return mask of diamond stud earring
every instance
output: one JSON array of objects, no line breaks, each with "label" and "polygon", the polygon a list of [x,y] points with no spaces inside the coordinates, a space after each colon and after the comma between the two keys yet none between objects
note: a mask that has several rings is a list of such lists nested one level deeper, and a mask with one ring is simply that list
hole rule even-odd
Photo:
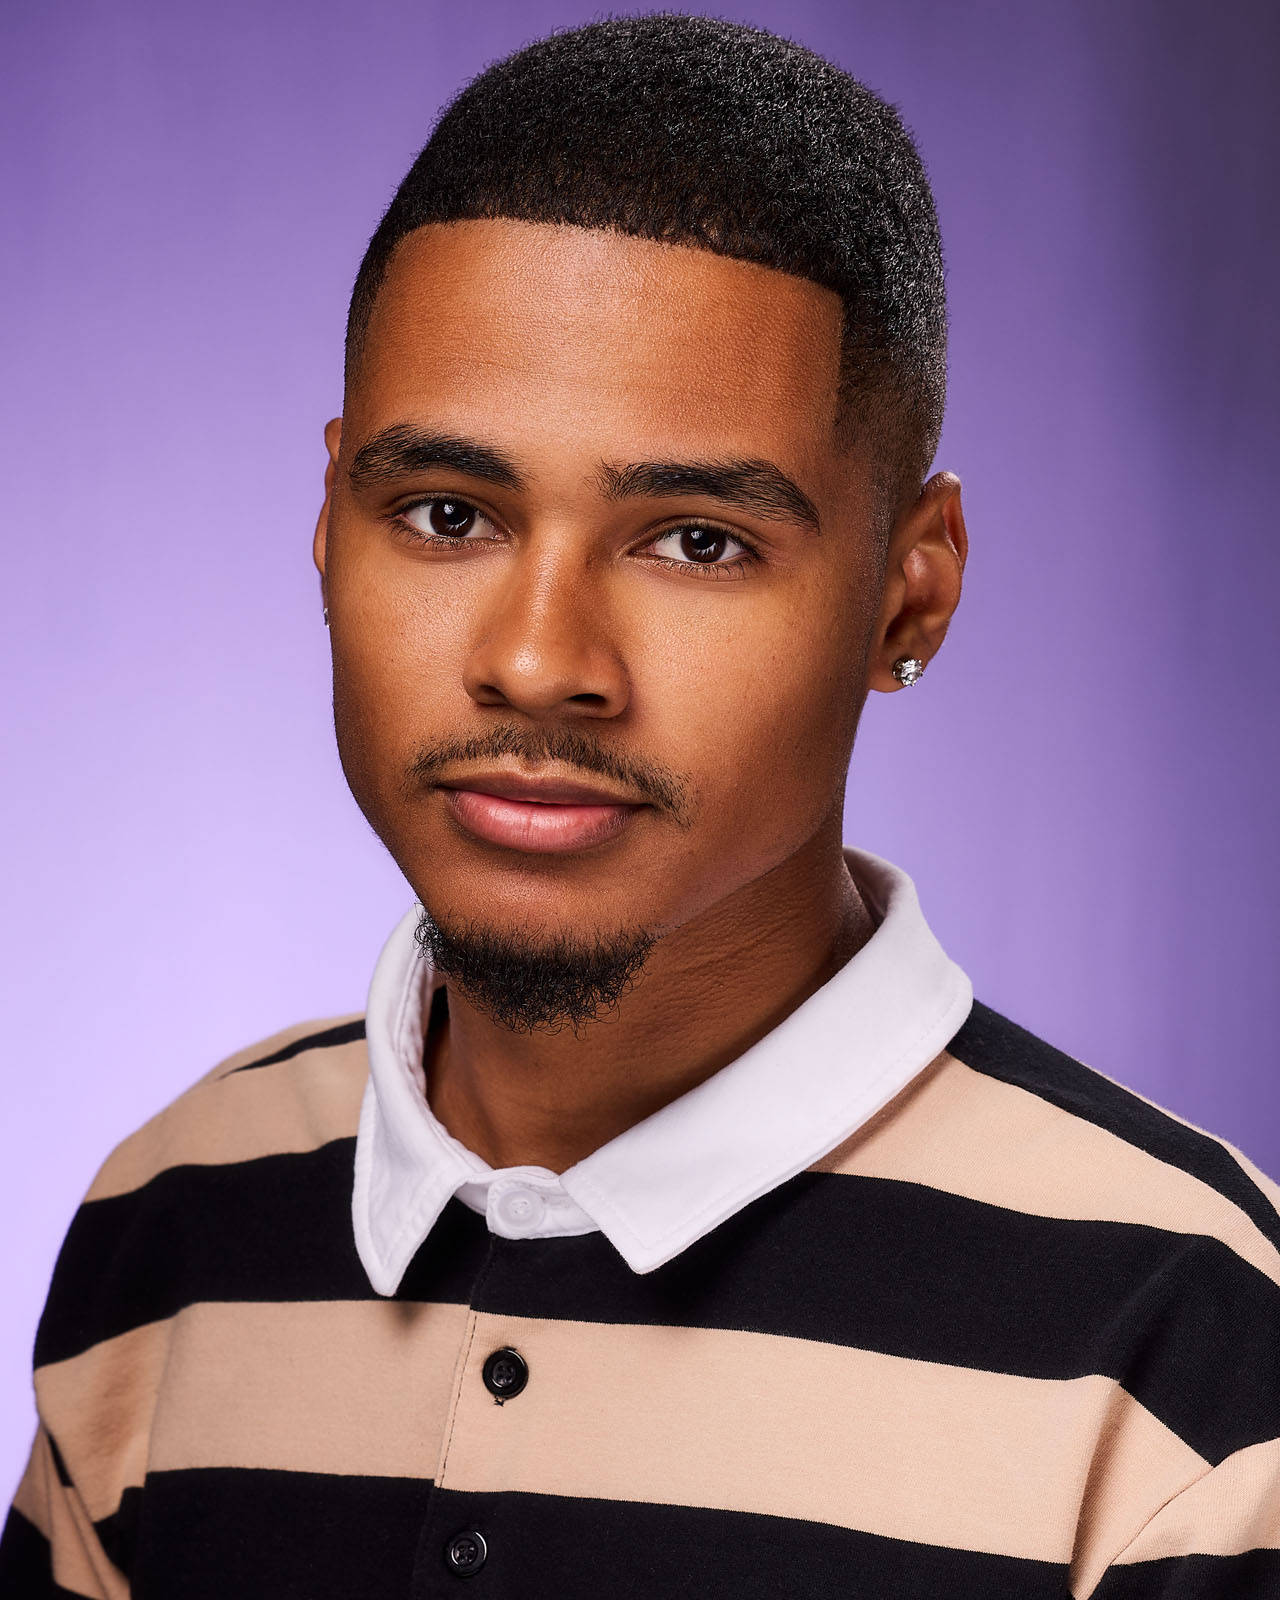
[{"label": "diamond stud earring", "polygon": [[323,608],[322,617],[323,615],[323,623],[327,628],[329,625],[329,614],[327,606]]},{"label": "diamond stud earring", "polygon": [[891,670],[893,675],[900,685],[907,687],[914,685],[923,674],[925,667],[925,662],[919,658],[909,657],[903,657],[895,661]]}]

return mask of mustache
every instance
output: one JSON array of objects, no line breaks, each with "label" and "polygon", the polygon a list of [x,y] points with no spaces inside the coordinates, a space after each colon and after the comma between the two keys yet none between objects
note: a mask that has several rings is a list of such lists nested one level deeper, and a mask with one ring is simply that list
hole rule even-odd
[{"label": "mustache", "polygon": [[530,766],[553,761],[582,772],[607,779],[638,794],[649,803],[670,813],[678,822],[686,821],[689,809],[689,785],[677,775],[655,763],[623,754],[599,743],[574,729],[560,727],[526,728],[506,723],[483,735],[461,740],[445,740],[422,747],[407,767],[405,787],[409,796],[433,783],[451,765],[513,757]]}]

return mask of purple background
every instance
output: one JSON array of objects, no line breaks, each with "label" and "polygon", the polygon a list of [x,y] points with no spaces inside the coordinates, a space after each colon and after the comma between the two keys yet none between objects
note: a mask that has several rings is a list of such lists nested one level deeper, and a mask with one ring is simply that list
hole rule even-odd
[{"label": "purple background", "polygon": [[[346,795],[331,743],[325,638],[308,547],[320,493],[322,423],[340,408],[340,342],[346,295],[367,236],[445,97],[486,62],[541,32],[592,15],[574,4],[284,3],[65,2],[7,9],[0,46],[0,160],[4,161],[3,672],[7,686],[3,970],[9,986],[0,1200],[6,1243],[0,1346],[0,1478],[15,1479],[29,1443],[28,1349],[55,1249],[82,1190],[108,1148],[227,1052],[294,1020],[360,1008],[375,952],[409,894]],[[1259,3],[792,3],[736,7],[832,55],[903,109],[931,167],[947,246],[953,319],[951,403],[940,461],[963,475],[973,551],[967,595],[946,652],[918,690],[870,705],[854,765],[846,835],[912,871],[934,926],[987,1000],[1280,1172],[1280,1087],[1276,1086],[1277,772],[1276,298],[1279,10]]]}]

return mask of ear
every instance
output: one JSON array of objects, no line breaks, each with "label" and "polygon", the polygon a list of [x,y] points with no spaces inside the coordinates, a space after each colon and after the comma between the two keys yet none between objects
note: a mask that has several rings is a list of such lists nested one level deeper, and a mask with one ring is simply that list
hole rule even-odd
[{"label": "ear", "polygon": [[341,440],[342,418],[334,418],[325,425],[324,436],[328,457],[324,473],[324,497],[317,521],[313,544],[313,559],[321,578],[322,602],[327,607],[327,596],[325,584],[327,536],[329,516]]},{"label": "ear", "polygon": [[963,573],[968,551],[968,541],[961,501],[961,481],[951,472],[938,472],[923,486],[917,499],[900,513],[890,537],[885,588],[870,658],[869,687],[889,693],[901,687],[892,674],[893,663],[904,657],[914,657],[928,664],[940,649],[960,597]]}]

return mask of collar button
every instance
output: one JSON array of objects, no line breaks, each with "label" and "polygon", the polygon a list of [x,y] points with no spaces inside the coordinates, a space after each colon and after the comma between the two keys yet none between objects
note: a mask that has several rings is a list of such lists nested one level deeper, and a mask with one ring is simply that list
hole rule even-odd
[{"label": "collar button", "polygon": [[536,1230],[541,1223],[545,1213],[545,1202],[537,1192],[527,1187],[519,1186],[504,1191],[497,1197],[494,1209],[497,1221],[502,1225],[501,1231],[516,1237],[524,1236]]}]

